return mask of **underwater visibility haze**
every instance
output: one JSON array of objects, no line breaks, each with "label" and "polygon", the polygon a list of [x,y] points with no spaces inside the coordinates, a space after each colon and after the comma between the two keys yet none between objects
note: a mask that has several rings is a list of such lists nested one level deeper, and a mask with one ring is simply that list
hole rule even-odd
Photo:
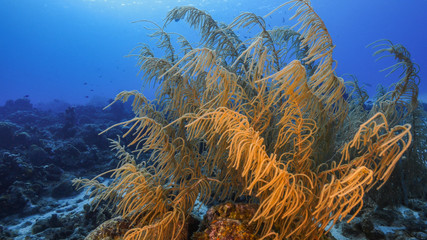
[{"label": "underwater visibility haze", "polygon": [[[51,101],[56,98],[73,104],[88,103],[93,97],[111,98],[124,89],[142,89],[135,58],[124,58],[139,42],[156,43],[146,36],[151,32],[144,27],[153,27],[146,23],[130,23],[136,21],[146,19],[160,24],[169,10],[177,6],[191,5],[206,11],[219,22],[230,23],[236,15],[246,11],[262,16],[284,2],[279,0],[267,1],[251,1],[229,0],[214,1],[206,0],[197,1],[183,0],[122,1],[116,0],[43,0],[38,1],[24,0],[2,0],[0,8],[0,24],[1,34],[0,45],[2,52],[0,59],[0,105],[7,100],[27,96],[34,103]],[[403,44],[411,54],[412,60],[420,66],[420,76],[422,80],[425,75],[427,47],[427,31],[425,27],[427,4],[425,0],[415,0],[410,2],[394,0],[360,1],[319,0],[311,2],[326,24],[335,46],[334,59],[338,61],[337,74],[354,74],[368,90],[370,96],[375,95],[375,89],[378,83],[388,86],[395,78],[386,76],[380,70],[390,65],[391,58],[379,63],[372,56],[373,50],[365,47],[378,39],[389,39],[394,43]],[[269,29],[275,26],[294,25],[288,20],[292,13],[287,8],[283,8],[265,20]],[[183,21],[168,25],[167,32],[179,32],[196,43],[199,37],[196,31],[192,30]],[[420,99],[427,100],[427,83],[420,81]],[[153,97],[153,87],[143,91],[149,99]],[[242,38],[254,36],[256,30],[250,32],[242,32]]]},{"label": "underwater visibility haze", "polygon": [[288,1],[184,0],[119,1],[115,0],[2,0],[0,4],[0,87],[0,239],[27,239],[226,240],[339,239],[427,239],[427,120],[426,107],[427,31],[427,0],[385,1],[292,0]]}]

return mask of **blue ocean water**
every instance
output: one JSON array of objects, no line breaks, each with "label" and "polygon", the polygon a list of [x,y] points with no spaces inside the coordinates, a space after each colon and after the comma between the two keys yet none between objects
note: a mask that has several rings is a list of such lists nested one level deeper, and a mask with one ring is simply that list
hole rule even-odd
[{"label": "blue ocean water", "polygon": [[[168,11],[176,6],[191,5],[207,11],[218,21],[229,23],[241,12],[248,11],[263,16],[285,1],[281,0],[259,0],[255,1],[231,0],[139,0],[132,1],[121,0],[0,0],[0,105],[7,100],[28,97],[33,103],[48,102],[58,99],[74,104],[82,104],[112,98],[120,91],[136,89],[141,91],[150,98],[154,97],[154,87],[142,87],[135,58],[125,57],[139,42],[145,42],[155,46],[155,42],[146,35],[152,32],[144,27],[153,27],[148,23],[131,23],[144,18],[161,24]],[[366,47],[369,43],[382,38],[390,39],[394,43],[401,43],[410,51],[412,60],[420,66],[420,99],[427,103],[427,28],[427,0],[404,1],[400,0],[362,0],[354,1],[332,0],[325,1],[312,0],[312,5],[325,23],[336,47],[333,57],[338,61],[337,74],[354,74],[367,89],[372,97],[375,95],[375,88],[378,83],[387,86],[399,80],[396,74],[385,79],[386,73],[378,71],[393,64],[395,59],[387,59],[376,62],[372,54],[374,50]],[[289,18],[293,12],[284,7],[265,20],[269,26],[293,25]],[[199,40],[197,31],[190,29],[184,21],[178,21],[168,25],[167,32],[178,32],[190,39]]]}]

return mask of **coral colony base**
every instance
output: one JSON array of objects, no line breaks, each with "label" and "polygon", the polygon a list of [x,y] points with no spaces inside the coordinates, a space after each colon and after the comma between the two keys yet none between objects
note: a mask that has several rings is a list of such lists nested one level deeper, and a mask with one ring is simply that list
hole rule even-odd
[{"label": "coral colony base", "polygon": [[[150,101],[137,91],[122,91],[114,100],[125,102],[133,97],[134,118],[111,126],[106,131],[119,126],[127,127],[123,138],[132,138],[128,144],[129,151],[118,141],[111,140],[120,162],[119,166],[103,174],[111,174],[113,181],[106,186],[95,179],[75,179],[75,184],[82,187],[91,186],[96,205],[104,200],[108,200],[121,216],[91,234],[91,239],[110,234],[121,234],[124,239],[187,239],[195,204],[215,205],[222,203],[206,218],[215,219],[205,231],[194,235],[193,239],[326,239],[328,231],[339,221],[345,219],[348,223],[360,212],[366,192],[373,188],[379,188],[387,181],[412,142],[411,125],[401,123],[417,109],[418,81],[417,66],[412,63],[406,49],[387,40],[381,40],[373,44],[375,55],[396,57],[397,63],[389,68],[391,72],[402,71],[402,78],[387,92],[380,92],[371,110],[366,107],[367,94],[356,81],[346,82],[335,74],[336,63],[333,58],[334,45],[325,25],[307,0],[291,0],[263,17],[247,12],[240,14],[228,25],[216,22],[208,13],[193,7],[178,7],[169,12],[162,26],[146,21],[156,27],[151,36],[159,41],[157,47],[163,50],[164,56],[155,56],[149,45],[143,44],[136,48],[133,55],[137,57],[144,83],[159,83],[156,100]],[[294,12],[295,27],[267,28],[264,19],[280,8],[289,6]],[[179,34],[166,32],[167,24],[178,20],[184,20],[201,35],[200,43],[191,43]],[[258,34],[244,41],[234,32],[240,28],[259,29]],[[140,160],[143,154],[149,154],[149,158]],[[241,202],[233,205],[230,201]]]}]

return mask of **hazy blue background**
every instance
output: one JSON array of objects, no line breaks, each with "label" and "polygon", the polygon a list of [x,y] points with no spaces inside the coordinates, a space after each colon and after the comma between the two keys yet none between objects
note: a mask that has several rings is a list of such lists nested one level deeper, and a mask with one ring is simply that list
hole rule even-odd
[{"label": "hazy blue background", "polygon": [[[208,11],[216,20],[228,23],[242,11],[249,11],[264,15],[285,1],[273,0],[264,1],[222,0],[141,0],[129,1],[121,0],[0,0],[0,104],[4,104],[5,100],[20,98],[28,95],[32,102],[46,102],[59,99],[75,104],[86,103],[96,96],[112,98],[121,90],[142,89],[135,58],[124,58],[137,43],[149,41],[147,35],[150,32],[143,28],[150,25],[142,23],[130,23],[137,20],[146,19],[161,23],[167,12],[175,6],[192,5]],[[393,59],[374,63],[373,50],[364,47],[377,39],[388,38],[394,42],[403,44],[411,52],[413,61],[420,65],[422,82],[420,86],[420,98],[427,101],[427,84],[425,78],[427,70],[427,0],[352,0],[312,0],[312,4],[325,23],[336,45],[334,56],[338,63],[337,74],[351,73],[356,75],[361,83],[365,83],[373,95],[377,83],[389,84],[398,80],[394,77],[384,78],[385,74],[377,71],[392,64]],[[287,19],[285,24],[291,25],[287,6],[266,20],[270,27],[283,25],[283,18]],[[167,31],[182,33],[190,38],[197,33],[188,29],[184,20],[170,25]],[[153,97],[153,89],[147,88],[142,91],[149,97]]]}]

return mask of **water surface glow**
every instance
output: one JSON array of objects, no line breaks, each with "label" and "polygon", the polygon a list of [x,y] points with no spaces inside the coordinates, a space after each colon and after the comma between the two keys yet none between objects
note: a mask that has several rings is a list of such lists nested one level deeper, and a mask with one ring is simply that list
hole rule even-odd
[{"label": "water surface glow", "polygon": [[[242,11],[250,11],[260,15],[264,15],[285,1],[201,0],[145,0],[141,1],[111,0],[5,0],[0,3],[0,28],[2,32],[0,62],[0,105],[9,99],[15,99],[28,95],[33,102],[43,102],[55,99],[60,99],[74,103],[85,103],[95,96],[110,98],[122,90],[141,89],[141,84],[135,59],[125,57],[139,42],[146,42],[155,45],[146,35],[151,32],[143,27],[153,27],[142,23],[131,23],[138,20],[147,19],[161,23],[167,12],[175,6],[192,5],[209,12],[216,20],[228,23]],[[427,101],[427,81],[423,81],[427,67],[427,31],[423,24],[427,22],[425,11],[427,7],[427,1],[415,0],[409,4],[403,1],[393,0],[370,1],[366,0],[352,1],[332,0],[328,1],[312,0],[312,4],[325,23],[336,45],[334,57],[338,62],[337,74],[341,75],[347,73],[355,74],[358,78],[369,90],[371,96],[375,95],[375,87],[379,82],[387,86],[396,81],[398,76],[385,77],[379,70],[393,64],[393,59],[377,62],[371,55],[374,50],[365,48],[367,44],[382,38],[387,38],[396,43],[401,43],[411,52],[413,61],[420,65],[421,72],[420,99]],[[265,20],[271,27],[286,24],[290,26],[288,8],[284,8]],[[166,30],[170,32],[179,32],[191,39],[198,39],[197,32],[187,27],[183,20],[172,24]],[[143,91],[151,99],[154,95],[154,90],[146,87]]]}]

